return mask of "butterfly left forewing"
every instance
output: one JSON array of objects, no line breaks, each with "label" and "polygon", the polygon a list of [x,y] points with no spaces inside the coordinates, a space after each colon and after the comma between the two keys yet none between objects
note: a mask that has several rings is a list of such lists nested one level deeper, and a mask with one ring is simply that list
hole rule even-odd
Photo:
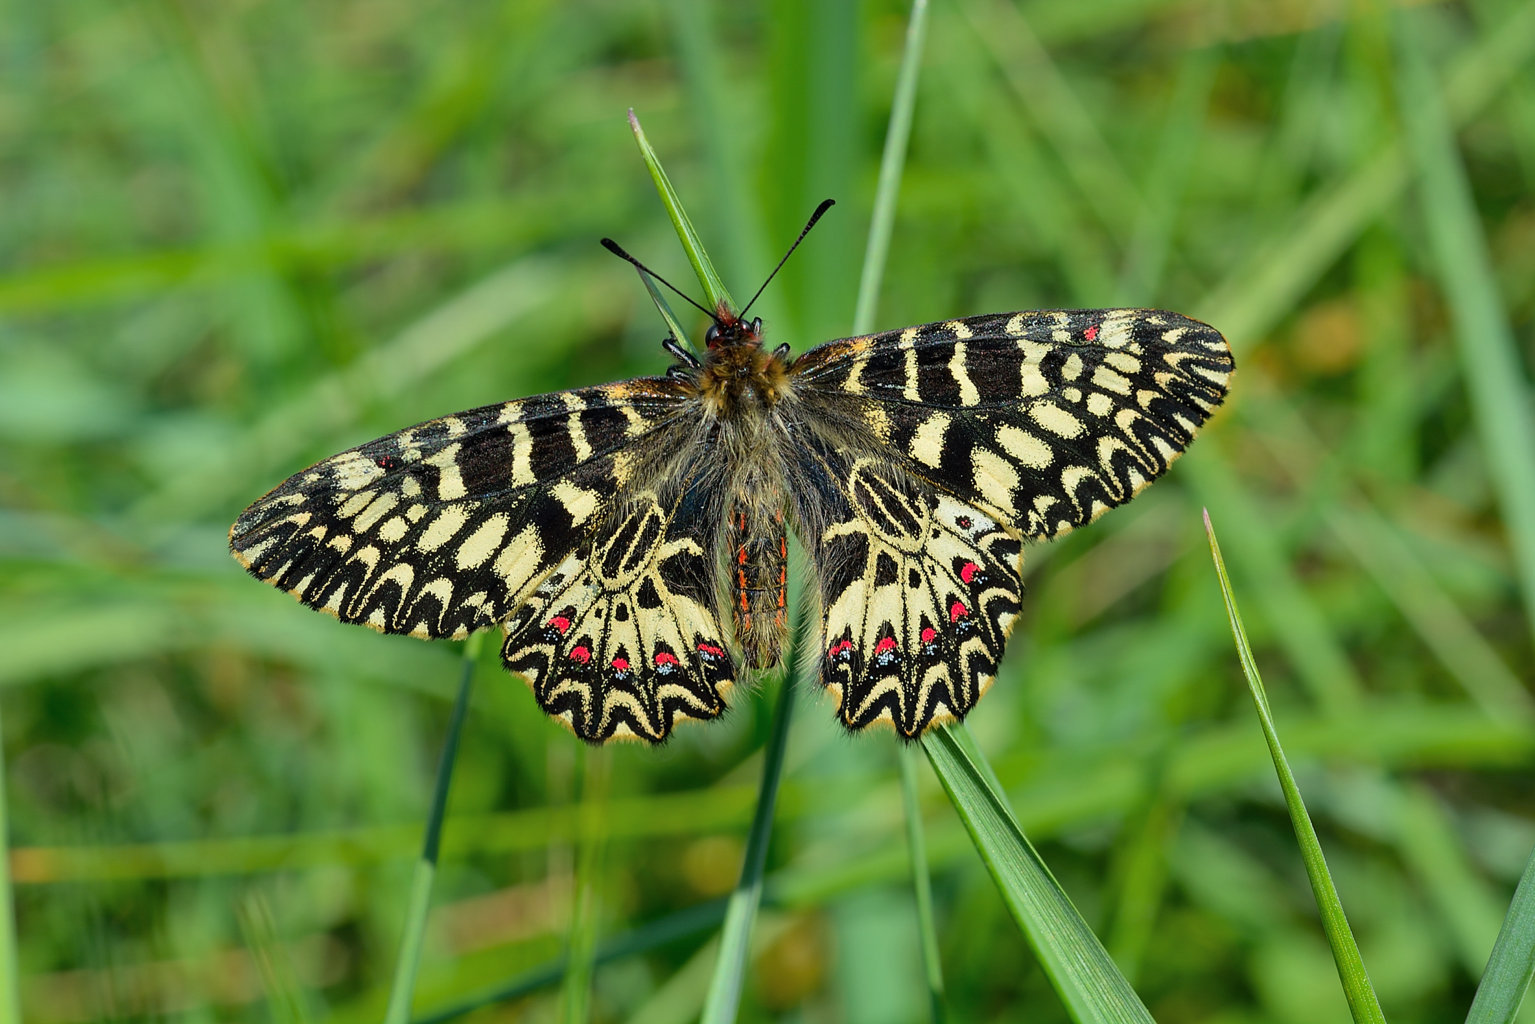
[{"label": "butterfly left forewing", "polygon": [[689,414],[696,411],[680,388],[668,379],[642,379],[484,407],[429,421],[333,456],[297,474],[245,509],[230,531],[230,551],[248,571],[318,610],[383,631],[429,637],[460,637],[502,621],[599,523],[615,495],[641,471],[642,452],[675,450],[672,434],[689,432]]}]

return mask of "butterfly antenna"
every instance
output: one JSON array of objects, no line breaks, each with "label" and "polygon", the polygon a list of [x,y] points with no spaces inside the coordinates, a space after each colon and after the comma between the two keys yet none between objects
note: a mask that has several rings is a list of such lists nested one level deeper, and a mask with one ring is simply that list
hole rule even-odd
[{"label": "butterfly antenna", "polygon": [[664,285],[686,301],[703,312],[718,324],[718,318],[716,314],[699,303],[631,255],[610,238],[601,238],[601,244],[610,252],[631,264],[644,274]]},{"label": "butterfly antenna", "polygon": [[800,243],[828,209],[836,203],[834,199],[826,199],[819,204],[794,242],[752,298],[740,312],[739,317],[744,319],[747,312],[755,302]]}]

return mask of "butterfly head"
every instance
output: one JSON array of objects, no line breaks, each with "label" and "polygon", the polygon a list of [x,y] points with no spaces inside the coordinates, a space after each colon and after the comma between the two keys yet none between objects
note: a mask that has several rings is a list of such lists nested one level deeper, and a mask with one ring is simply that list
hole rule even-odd
[{"label": "butterfly head", "polygon": [[733,312],[725,303],[721,301],[713,315],[714,322],[705,333],[705,345],[710,350],[742,346],[761,346],[763,323],[759,316],[748,321]]}]

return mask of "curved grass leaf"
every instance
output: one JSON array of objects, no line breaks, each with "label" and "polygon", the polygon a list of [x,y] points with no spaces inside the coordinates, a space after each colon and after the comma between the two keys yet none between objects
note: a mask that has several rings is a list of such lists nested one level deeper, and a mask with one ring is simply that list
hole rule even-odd
[{"label": "curved grass leaf", "polygon": [[1384,1024],[1385,1020],[1325,861],[1317,836],[1280,743],[1266,694],[1246,636],[1209,515],[1206,510],[1204,523],[1239,656],[1279,780],[1325,931],[1354,1022]]},{"label": "curved grass leaf", "polygon": [[1117,1022],[1151,1022],[1153,1018],[1023,833],[989,769],[976,763],[966,751],[968,732],[960,725],[928,731],[921,744],[1012,914],[1071,1017],[1079,1024]]},{"label": "curved grass leaf", "polygon": [[1508,1024],[1516,1019],[1535,972],[1535,854],[1531,855],[1517,887],[1466,1020],[1466,1024]]}]

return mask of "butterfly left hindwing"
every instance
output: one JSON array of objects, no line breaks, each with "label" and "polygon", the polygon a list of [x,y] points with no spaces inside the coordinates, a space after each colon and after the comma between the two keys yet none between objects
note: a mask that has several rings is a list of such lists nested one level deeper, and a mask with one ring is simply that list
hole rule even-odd
[{"label": "butterfly left hindwing", "polygon": [[647,490],[626,498],[622,511],[561,564],[507,623],[502,659],[509,670],[527,677],[540,706],[586,741],[599,742],[616,737],[662,741],[678,719],[715,719],[725,710],[724,695],[735,679],[733,666],[714,606],[714,538],[719,534],[695,488],[677,485],[671,498]]}]

